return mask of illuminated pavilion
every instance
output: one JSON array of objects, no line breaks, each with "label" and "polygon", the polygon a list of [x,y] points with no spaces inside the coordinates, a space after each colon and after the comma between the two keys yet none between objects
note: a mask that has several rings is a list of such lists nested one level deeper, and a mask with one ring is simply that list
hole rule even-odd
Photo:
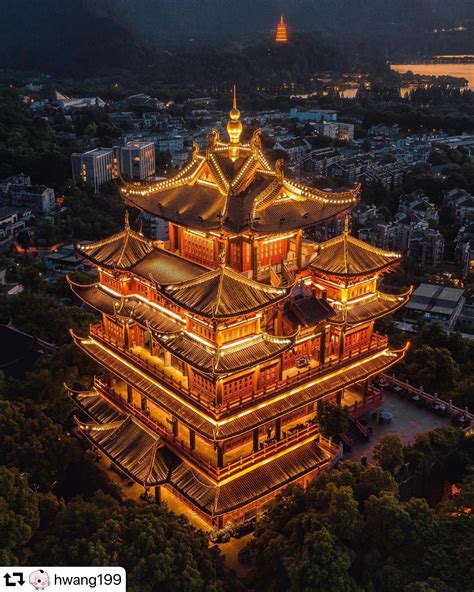
[{"label": "illuminated pavilion", "polygon": [[284,21],[283,16],[282,14],[279,22],[278,22],[276,27],[275,42],[280,43],[287,43],[288,41],[288,31],[286,23]]},{"label": "illuminated pavilion", "polygon": [[[384,294],[377,288],[381,275],[400,263],[400,255],[371,247],[348,234],[347,212],[358,198],[358,187],[346,192],[323,192],[285,177],[281,161],[273,166],[263,153],[258,130],[247,144],[241,141],[242,124],[234,97],[225,141],[213,130],[208,147],[202,153],[196,145],[188,163],[171,179],[147,184],[125,182],[121,190],[126,203],[168,221],[170,241],[161,248],[130,227],[127,214],[122,232],[95,243],[78,245],[78,252],[98,269],[99,280],[90,286],[70,282],[74,294],[102,315],[86,337],[72,335],[77,346],[104,369],[87,392],[68,391],[80,411],[75,415],[79,431],[124,474],[160,497],[163,486],[211,525],[221,526],[230,520],[241,522],[253,516],[291,482],[305,486],[317,474],[333,466],[341,456],[341,449],[319,434],[317,415],[322,401],[342,401],[345,390],[359,384],[361,393],[367,393],[370,378],[400,361],[406,350],[391,350],[385,337],[374,331],[374,321],[404,305],[409,295]],[[342,235],[320,244],[304,239],[303,229],[336,217],[347,216]]]}]

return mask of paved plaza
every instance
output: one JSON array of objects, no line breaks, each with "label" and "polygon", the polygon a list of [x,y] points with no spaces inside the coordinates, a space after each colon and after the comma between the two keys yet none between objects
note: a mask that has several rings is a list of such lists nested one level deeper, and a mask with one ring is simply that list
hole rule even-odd
[{"label": "paved plaza", "polygon": [[367,457],[369,462],[373,462],[373,448],[382,436],[389,434],[395,434],[399,435],[403,443],[407,444],[413,441],[419,433],[431,431],[437,428],[443,428],[451,425],[451,416],[441,417],[424,407],[418,407],[414,401],[403,399],[389,390],[385,390],[383,404],[376,411],[387,410],[394,416],[391,423],[379,424],[378,419],[372,419],[372,412],[361,418],[367,422],[368,427],[372,427],[373,433],[369,442],[361,441],[356,442],[352,451],[344,454],[344,459],[359,460],[363,456]]}]

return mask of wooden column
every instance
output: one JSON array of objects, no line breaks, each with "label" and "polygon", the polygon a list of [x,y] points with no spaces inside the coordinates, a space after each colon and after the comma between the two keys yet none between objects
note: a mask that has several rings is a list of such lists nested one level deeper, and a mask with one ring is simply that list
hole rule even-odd
[{"label": "wooden column", "polygon": [[191,450],[193,450],[195,449],[196,441],[195,443],[196,437],[195,430],[189,429],[189,445]]},{"label": "wooden column", "polygon": [[127,384],[127,402],[130,404],[134,403],[133,402],[133,387],[132,389],[131,385]]},{"label": "wooden column", "polygon": [[144,412],[148,411],[148,407],[147,400],[145,396],[142,396],[141,399],[141,410]]},{"label": "wooden column", "polygon": [[368,379],[363,382],[363,394],[364,398],[366,397],[368,393],[369,381]]},{"label": "wooden column", "polygon": [[276,440],[280,440],[281,438],[281,418],[277,418],[275,422],[275,436]]},{"label": "wooden column", "polygon": [[253,451],[256,452],[259,450],[259,428],[255,428],[253,431]]},{"label": "wooden column", "polygon": [[161,486],[155,486],[154,490],[155,498],[155,503],[160,504],[161,502]]},{"label": "wooden column", "polygon": [[164,365],[169,367],[169,366],[173,365],[171,363],[171,353],[168,351],[164,350]]},{"label": "wooden column", "polygon": [[179,423],[176,417],[173,418],[172,428],[172,432],[174,437],[178,437],[179,427]]},{"label": "wooden column", "polygon": [[215,383],[216,395],[216,403],[217,405],[221,405],[223,400],[223,384],[222,380],[217,380],[216,385]]},{"label": "wooden column", "polygon": [[111,372],[107,370],[106,375],[106,383],[108,388],[112,388],[113,384],[113,376]]},{"label": "wooden column", "polygon": [[219,468],[223,468],[224,464],[224,445],[222,442],[218,442],[217,445],[217,465]]},{"label": "wooden column", "polygon": [[339,334],[339,358],[342,358],[345,352],[344,351],[345,336],[344,331],[341,330]]},{"label": "wooden column", "polygon": [[130,334],[130,330],[129,323],[125,321],[124,326],[124,346],[126,350],[130,349],[131,345]]},{"label": "wooden column", "polygon": [[300,272],[302,267],[302,230],[299,230],[295,238],[296,248],[297,271]]},{"label": "wooden column", "polygon": [[258,263],[258,246],[256,242],[252,238],[252,263],[253,279],[257,281]]},{"label": "wooden column", "polygon": [[283,333],[283,306],[282,302],[277,304],[276,325],[275,330],[277,335],[282,335]]},{"label": "wooden column", "polygon": [[342,402],[342,400],[344,389],[340,389],[336,394],[336,401],[337,405],[341,406]]},{"label": "wooden column", "polygon": [[320,350],[320,363],[322,366],[325,362],[326,352],[326,331],[324,327],[321,335]]}]

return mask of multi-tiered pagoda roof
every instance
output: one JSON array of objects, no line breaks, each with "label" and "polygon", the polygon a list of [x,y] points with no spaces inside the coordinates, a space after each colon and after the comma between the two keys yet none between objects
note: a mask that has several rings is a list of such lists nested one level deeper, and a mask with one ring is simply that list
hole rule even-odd
[{"label": "multi-tiered pagoda roof", "polygon": [[125,183],[121,191],[129,204],[169,221],[169,240],[159,246],[130,228],[127,215],[124,230],[104,240],[78,245],[78,252],[98,269],[98,281],[84,286],[69,279],[73,293],[102,316],[85,337],[72,334],[76,346],[105,369],[86,393],[69,392],[80,411],[76,419],[78,431],[128,477],[147,488],[166,486],[210,522],[221,525],[228,519],[242,520],[261,508],[287,483],[307,484],[319,471],[332,467],[342,452],[320,434],[317,418],[320,403],[330,400],[341,401],[345,390],[361,384],[367,394],[371,377],[387,370],[404,356],[406,348],[391,350],[386,338],[375,332],[373,321],[403,305],[409,294],[391,295],[378,291],[378,278],[400,261],[400,256],[366,244],[349,235],[347,223],[342,235],[319,245],[304,238],[302,229],[346,212],[357,199],[357,188],[341,193],[324,192],[285,178],[281,164],[272,165],[263,154],[258,131],[247,144],[240,141],[242,125],[234,96],[226,143],[215,131],[204,154],[196,146],[189,163],[171,179],[147,184]]},{"label": "multi-tiered pagoda roof", "polygon": [[187,165],[173,177],[166,180],[144,184],[126,182],[121,190],[124,198],[130,205],[180,225],[203,230],[221,230],[234,233],[249,230],[258,233],[289,231],[306,227],[325,221],[350,209],[357,201],[358,187],[348,191],[336,192],[323,191],[286,178],[280,160],[275,166],[270,163],[262,149],[259,129],[255,132],[248,143],[240,143],[240,114],[235,104],[228,127],[230,142],[223,141],[216,129],[211,133],[209,145],[202,154],[197,144]]}]

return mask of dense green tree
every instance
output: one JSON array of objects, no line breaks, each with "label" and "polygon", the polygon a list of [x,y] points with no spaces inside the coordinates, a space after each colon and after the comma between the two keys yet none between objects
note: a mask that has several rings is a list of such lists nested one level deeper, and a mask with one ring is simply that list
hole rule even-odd
[{"label": "dense green tree", "polygon": [[349,411],[347,407],[343,407],[339,405],[327,403],[322,408],[318,416],[321,433],[326,437],[334,437],[349,430]]},{"label": "dense green tree", "polygon": [[0,561],[1,565],[13,565],[18,564],[18,558],[23,547],[29,542],[38,526],[40,521],[39,498],[29,487],[25,478],[20,475],[17,469],[9,469],[4,466],[0,466]]},{"label": "dense green tree", "polygon": [[388,434],[383,436],[382,436],[375,446],[373,453],[375,459],[382,469],[387,470],[393,473],[396,467],[402,464],[404,460],[404,452],[403,445],[400,438],[397,434]]},{"label": "dense green tree", "polygon": [[39,564],[51,563],[57,565],[121,565],[127,570],[127,589],[133,592],[153,592],[158,589],[165,591],[202,592],[206,591],[221,592],[233,590],[232,579],[224,573],[222,561],[217,550],[208,548],[208,540],[202,532],[191,527],[185,518],[174,515],[160,505],[120,504],[115,500],[100,493],[87,502],[77,497],[59,512],[47,532],[39,533],[34,550],[34,560]]}]

